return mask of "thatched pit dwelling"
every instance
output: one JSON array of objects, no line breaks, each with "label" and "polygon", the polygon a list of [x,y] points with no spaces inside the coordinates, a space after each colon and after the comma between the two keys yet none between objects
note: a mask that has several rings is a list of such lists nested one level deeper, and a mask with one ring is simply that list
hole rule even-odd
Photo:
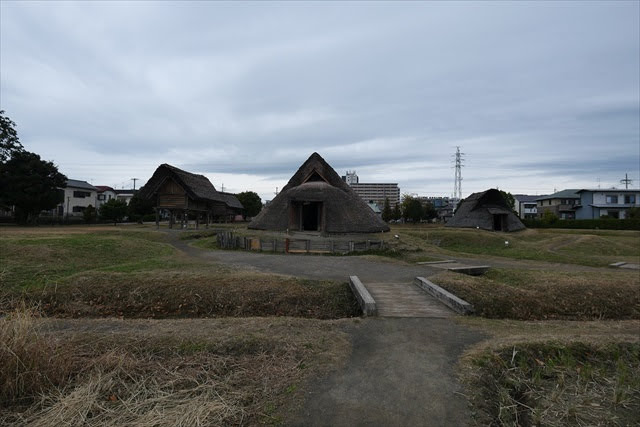
[{"label": "thatched pit dwelling", "polygon": [[347,185],[327,162],[317,153],[313,153],[296,172],[282,190],[254,219],[247,227],[251,229],[279,231],[309,231],[327,234],[367,233],[389,231],[388,225],[378,217],[368,205]]},{"label": "thatched pit dwelling", "polygon": [[453,217],[446,224],[447,227],[469,228],[478,228],[491,231],[505,231],[510,232],[525,229],[523,224],[510,208],[499,190],[495,189],[490,189],[486,191],[472,194],[461,201]]},{"label": "thatched pit dwelling", "polygon": [[159,221],[159,210],[164,209],[170,211],[170,228],[178,217],[185,221],[188,216],[196,217],[196,227],[201,221],[207,225],[212,221],[232,221],[236,214],[242,214],[243,206],[233,194],[217,191],[212,184],[205,176],[191,173],[167,164],[161,164],[147,183],[140,189],[138,194],[141,198],[154,200],[156,204],[156,225]]}]

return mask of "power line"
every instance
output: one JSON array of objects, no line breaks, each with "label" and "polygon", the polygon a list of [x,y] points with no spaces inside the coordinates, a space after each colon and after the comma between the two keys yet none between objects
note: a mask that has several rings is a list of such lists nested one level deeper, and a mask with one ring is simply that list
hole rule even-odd
[{"label": "power line", "polygon": [[620,183],[625,184],[625,189],[628,189],[630,184],[631,184],[633,180],[629,179],[627,173],[625,173],[625,179],[620,180]]}]

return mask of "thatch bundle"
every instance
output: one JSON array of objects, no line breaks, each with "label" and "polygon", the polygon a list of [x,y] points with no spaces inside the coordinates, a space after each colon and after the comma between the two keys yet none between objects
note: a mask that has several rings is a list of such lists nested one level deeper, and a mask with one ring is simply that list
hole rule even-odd
[{"label": "thatch bundle", "polygon": [[523,224],[510,208],[499,190],[495,189],[490,189],[483,192],[474,193],[461,201],[452,219],[447,222],[446,227],[471,228],[478,228],[493,231],[516,231],[526,228]]},{"label": "thatch bundle", "polygon": [[297,171],[282,190],[260,214],[249,224],[249,228],[254,229],[280,231],[305,229],[300,219],[302,206],[310,204],[317,206],[319,219],[317,230],[326,233],[367,233],[389,231],[388,225],[378,217],[366,203],[346,184],[329,164],[317,153],[313,153]]}]

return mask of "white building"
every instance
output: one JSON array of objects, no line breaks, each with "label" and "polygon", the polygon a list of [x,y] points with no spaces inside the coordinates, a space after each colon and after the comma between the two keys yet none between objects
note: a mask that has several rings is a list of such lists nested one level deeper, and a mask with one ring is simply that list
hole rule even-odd
[{"label": "white building", "polygon": [[513,195],[515,203],[515,209],[518,215],[522,219],[536,219],[538,211],[537,208],[537,199],[542,196],[534,195],[536,196],[517,194]]},{"label": "white building", "polygon": [[68,179],[64,190],[64,200],[57,208],[57,215],[65,217],[82,216],[85,209],[90,205],[96,207],[98,189],[92,185],[85,181]]},{"label": "white building", "polygon": [[97,190],[96,210],[97,208],[98,210],[100,206],[105,203],[112,199],[116,199],[116,194],[115,190],[111,187],[107,186],[96,186]]},{"label": "white building", "polygon": [[393,208],[400,203],[400,190],[397,183],[359,183],[359,179],[355,171],[347,171],[345,176],[341,177],[366,203],[372,202],[384,207],[385,199],[389,200],[391,208]]},{"label": "white building", "polygon": [[580,197],[579,203],[576,207],[576,219],[597,219],[604,216],[611,218],[625,219],[630,208],[640,207],[640,189],[583,189],[576,192]]}]

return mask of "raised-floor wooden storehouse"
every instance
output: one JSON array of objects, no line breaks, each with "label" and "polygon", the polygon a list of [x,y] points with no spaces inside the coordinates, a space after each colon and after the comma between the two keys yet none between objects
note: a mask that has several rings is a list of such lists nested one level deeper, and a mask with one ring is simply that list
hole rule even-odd
[{"label": "raised-floor wooden storehouse", "polygon": [[330,165],[317,153],[313,153],[296,172],[282,190],[254,219],[247,228],[253,229],[279,231],[309,231],[327,234],[368,233],[388,231],[389,227],[340,177]]},{"label": "raised-floor wooden storehouse", "polygon": [[170,228],[174,225],[177,217],[184,221],[191,217],[195,217],[197,227],[201,222],[208,224],[213,221],[233,221],[235,215],[242,214],[243,206],[233,194],[217,191],[212,184],[205,176],[191,173],[167,164],[162,164],[156,170],[151,178],[139,191],[139,197],[155,201],[156,207],[156,223],[158,224],[160,210],[167,210],[170,214]]},{"label": "raised-floor wooden storehouse", "polygon": [[472,194],[460,202],[454,215],[446,224],[447,227],[472,228],[478,228],[491,231],[504,231],[508,232],[522,230],[525,226],[510,208],[499,190],[495,189],[489,189],[489,190]]}]

